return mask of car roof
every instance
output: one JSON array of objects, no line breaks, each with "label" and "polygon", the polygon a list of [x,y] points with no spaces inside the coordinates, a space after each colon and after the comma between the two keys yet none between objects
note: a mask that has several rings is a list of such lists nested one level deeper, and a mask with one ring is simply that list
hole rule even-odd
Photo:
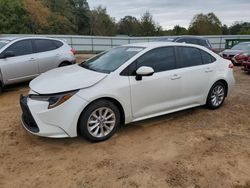
[{"label": "car roof", "polygon": [[132,47],[136,47],[151,48],[161,47],[174,46],[184,46],[199,47],[199,48],[203,46],[193,44],[185,43],[168,42],[145,42],[143,43],[138,43],[123,45],[125,46]]},{"label": "car roof", "polygon": [[23,37],[0,37],[0,40],[5,40],[12,41],[26,39],[47,39],[56,40],[63,41],[63,40],[56,38],[43,37],[37,36],[39,37],[35,36],[26,36],[28,37],[25,36]]},{"label": "car roof", "polygon": [[171,36],[161,37],[158,39],[162,39],[160,38],[165,39],[170,39],[185,38],[189,38],[198,39],[207,40],[207,39],[201,36],[197,36],[187,35],[182,35],[178,36]]},{"label": "car roof", "polygon": [[18,39],[18,37],[0,37],[0,40],[12,41]]},{"label": "car roof", "polygon": [[250,42],[239,42],[241,43],[237,43],[240,44],[250,44]]}]

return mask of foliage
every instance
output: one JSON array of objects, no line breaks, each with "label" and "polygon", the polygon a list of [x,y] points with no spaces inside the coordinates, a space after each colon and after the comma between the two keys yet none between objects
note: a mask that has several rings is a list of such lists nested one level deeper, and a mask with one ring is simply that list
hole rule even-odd
[{"label": "foliage", "polygon": [[116,35],[117,28],[116,27],[115,19],[111,17],[107,14],[107,9],[100,6],[91,11],[90,20],[90,33],[91,35],[106,36],[111,36]]},{"label": "foliage", "polygon": [[241,34],[250,34],[250,22],[236,22],[231,26],[223,25],[219,19],[214,13],[202,14],[202,13],[195,15],[190,24],[188,30],[186,28],[176,25],[173,29],[163,30],[161,26],[155,22],[152,15],[148,12],[146,12],[138,19],[132,16],[125,16],[116,23],[115,19],[108,14],[106,8],[100,6],[91,11],[90,9],[87,0],[0,0],[0,33],[15,33],[56,34],[72,34],[93,35],[112,36],[116,35],[141,36],[177,35],[184,35],[188,34],[197,35],[213,35],[222,34],[226,35],[230,34],[234,35]]},{"label": "foliage", "polygon": [[0,33],[31,33],[33,32],[32,28],[32,24],[30,18],[27,13],[22,3],[18,0],[0,0]]},{"label": "foliage", "polygon": [[217,35],[222,34],[222,23],[214,13],[202,14],[203,13],[195,15],[189,27],[189,34],[196,35]]},{"label": "foliage", "polygon": [[154,22],[153,17],[149,12],[145,12],[142,16],[140,22],[140,28],[139,32],[140,36],[152,36],[156,35],[157,31],[157,27],[155,21]]},{"label": "foliage", "polygon": [[188,33],[187,29],[178,25],[176,25],[171,32],[172,35],[186,35]]},{"label": "foliage", "polygon": [[230,27],[229,28],[229,33],[233,35],[240,34],[250,34],[250,22],[236,22]]},{"label": "foliage", "polygon": [[140,23],[137,18],[130,16],[125,16],[125,17],[121,19],[118,23],[118,33],[123,35],[134,36],[138,35],[139,33],[140,27]]}]

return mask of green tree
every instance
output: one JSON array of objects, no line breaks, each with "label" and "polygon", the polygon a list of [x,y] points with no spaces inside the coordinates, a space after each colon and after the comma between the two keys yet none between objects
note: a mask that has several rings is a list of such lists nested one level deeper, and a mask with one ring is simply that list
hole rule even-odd
[{"label": "green tree", "polygon": [[22,3],[22,1],[16,0],[0,0],[0,33],[32,33],[33,31],[33,27],[32,22],[29,17]]},{"label": "green tree", "polygon": [[111,17],[107,14],[107,9],[100,6],[91,11],[90,22],[90,33],[91,35],[106,36],[112,36],[116,35],[117,29],[115,21],[115,19]]},{"label": "green tree", "polygon": [[140,32],[139,32],[141,36],[154,36],[156,33],[156,25],[153,19],[153,17],[149,12],[145,12],[142,16],[140,22]]},{"label": "green tree", "polygon": [[234,35],[243,34],[249,34],[250,26],[250,22],[235,22],[232,26],[231,25],[229,29],[230,33],[230,34]]},{"label": "green tree", "polygon": [[77,29],[77,33],[80,34],[89,34],[90,32],[90,11],[88,2],[85,0],[71,0],[71,4],[73,5],[73,11],[75,18],[75,22]]},{"label": "green tree", "polygon": [[187,34],[187,29],[178,25],[177,25],[175,26],[174,27],[172,31],[171,30],[171,35],[183,35]]},{"label": "green tree", "polygon": [[224,35],[228,35],[230,32],[228,26],[224,24],[222,27],[222,34]]},{"label": "green tree", "polygon": [[222,26],[221,22],[218,18],[214,13],[202,14],[203,13],[195,15],[189,27],[189,34],[198,35],[211,35],[222,34]]},{"label": "green tree", "polygon": [[137,18],[130,16],[126,16],[120,20],[118,24],[118,33],[121,34],[131,36],[137,36],[139,33],[140,27],[140,23],[137,19]]}]

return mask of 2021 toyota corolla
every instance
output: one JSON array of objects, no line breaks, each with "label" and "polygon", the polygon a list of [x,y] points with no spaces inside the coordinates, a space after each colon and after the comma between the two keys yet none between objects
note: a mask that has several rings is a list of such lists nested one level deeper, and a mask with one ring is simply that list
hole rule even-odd
[{"label": "2021 toyota corolla", "polygon": [[196,45],[177,43],[157,42],[121,46],[102,53],[79,65],[74,65],[55,69],[47,72],[34,79],[30,84],[31,89],[28,96],[21,96],[20,101],[23,113],[22,116],[22,121],[26,130],[36,135],[55,138],[64,137],[75,137],[78,135],[82,135],[89,140],[94,141],[102,141],[111,137],[116,131],[119,125],[141,120],[189,108],[206,104],[210,109],[215,109],[221,106],[231,90],[234,83],[234,77],[231,63],[204,47]]}]

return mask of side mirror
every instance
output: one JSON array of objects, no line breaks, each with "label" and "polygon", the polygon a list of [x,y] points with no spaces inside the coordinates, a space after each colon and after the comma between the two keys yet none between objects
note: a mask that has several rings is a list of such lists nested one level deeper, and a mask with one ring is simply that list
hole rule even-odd
[{"label": "side mirror", "polygon": [[152,76],[154,73],[154,69],[150,67],[146,66],[141,66],[143,67],[138,68],[136,72],[136,80],[142,80],[142,77],[145,76]]},{"label": "side mirror", "polygon": [[15,55],[13,51],[4,51],[4,53],[3,51],[1,55],[0,53],[0,58],[4,59],[5,58],[12,57],[16,56]]}]

